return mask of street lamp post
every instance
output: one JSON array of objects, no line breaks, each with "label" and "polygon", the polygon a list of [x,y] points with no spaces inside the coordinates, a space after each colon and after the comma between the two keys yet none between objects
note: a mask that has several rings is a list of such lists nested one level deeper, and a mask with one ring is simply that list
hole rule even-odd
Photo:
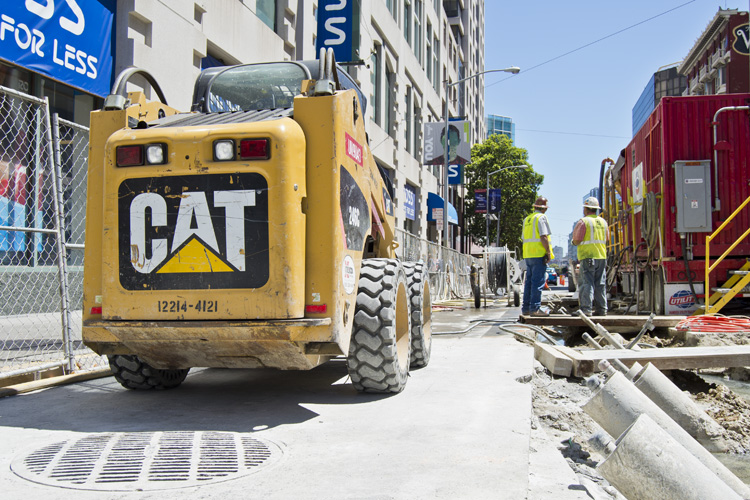
[{"label": "street lamp post", "polygon": [[466,81],[488,73],[497,72],[506,72],[516,74],[520,72],[520,68],[514,66],[509,68],[488,70],[477,73],[451,83],[447,78],[444,82],[445,86],[444,134],[444,160],[443,183],[444,204],[443,211],[443,246],[448,248],[448,208],[449,204],[448,199],[448,177],[449,155],[450,142],[449,137],[449,99],[448,92],[450,88]]},{"label": "street lamp post", "polygon": [[486,195],[486,212],[485,210],[486,218],[486,231],[485,252],[488,253],[489,243],[489,222],[490,200],[490,176],[491,176],[504,170],[515,168],[528,168],[528,165],[523,164],[525,165],[507,166],[494,171],[487,174]]}]

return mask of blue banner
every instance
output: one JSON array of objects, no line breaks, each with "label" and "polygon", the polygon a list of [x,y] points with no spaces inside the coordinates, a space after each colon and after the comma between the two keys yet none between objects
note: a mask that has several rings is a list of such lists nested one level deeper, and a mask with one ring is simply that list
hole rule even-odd
[{"label": "blue banner", "polygon": [[404,205],[406,218],[411,220],[415,220],[416,210],[416,192],[415,188],[410,185],[406,184],[405,187],[405,201]]},{"label": "blue banner", "polygon": [[500,212],[501,202],[501,188],[495,189],[490,189],[489,197],[490,203],[490,207],[489,209],[490,213],[496,213]]},{"label": "blue banner", "polygon": [[336,62],[348,62],[353,60],[353,5],[356,0],[321,0],[318,2],[317,19],[316,57],[320,52],[320,48],[333,48]]},{"label": "blue banner", "polygon": [[113,29],[116,0],[5,0],[0,7],[0,58],[92,94],[103,96],[109,95],[112,81],[114,50]]},{"label": "blue banner", "polygon": [[459,185],[463,183],[463,165],[449,165],[448,172],[448,183],[451,185]]}]

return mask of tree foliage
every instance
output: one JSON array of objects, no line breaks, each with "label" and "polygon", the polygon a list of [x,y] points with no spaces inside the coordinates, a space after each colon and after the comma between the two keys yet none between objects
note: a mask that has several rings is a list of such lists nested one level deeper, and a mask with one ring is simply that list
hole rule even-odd
[{"label": "tree foliage", "polygon": [[[466,206],[465,214],[467,231],[475,242],[484,246],[486,242],[485,213],[475,213],[475,189],[487,189],[487,174],[506,167],[528,164],[529,168],[516,168],[504,170],[490,175],[490,189],[501,188],[501,200],[499,216],[499,245],[520,252],[522,244],[522,226],[524,218],[533,211],[533,204],[537,196],[537,192],[545,177],[535,172],[532,165],[528,162],[528,153],[524,148],[515,147],[506,135],[492,135],[484,142],[473,145],[471,155],[472,163],[465,166]],[[489,239],[493,244],[497,238],[498,221],[492,219],[489,224]]]}]

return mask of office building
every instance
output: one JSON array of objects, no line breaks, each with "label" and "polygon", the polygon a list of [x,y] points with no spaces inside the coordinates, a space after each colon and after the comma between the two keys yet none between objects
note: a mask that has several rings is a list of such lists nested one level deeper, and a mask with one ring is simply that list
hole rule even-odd
[{"label": "office building", "polygon": [[730,9],[720,9],[700,36],[678,68],[679,73],[686,76],[688,85],[682,95],[703,95],[750,92],[750,79],[748,61],[748,54],[750,50],[750,34],[748,30],[748,13]]},{"label": "office building", "polygon": [[495,134],[499,134],[507,136],[514,143],[515,131],[515,125],[510,117],[489,114],[486,119],[487,133],[487,137]]},{"label": "office building", "polygon": [[679,73],[676,64],[661,68],[655,73],[652,76],[632,110],[632,132],[634,136],[645,122],[656,107],[662,97],[669,96],[680,96],[687,88],[687,78]]},{"label": "office building", "polygon": [[[76,72],[65,67],[65,56],[61,51],[63,66],[52,66],[57,72],[49,74],[28,63],[29,57],[5,58],[9,47],[25,46],[27,38],[12,35],[39,17],[21,2],[2,7],[5,37],[0,42],[0,84],[35,95],[47,97],[62,117],[87,125],[89,112],[100,107],[119,71],[132,66],[147,70],[159,84],[171,106],[183,110],[191,109],[193,84],[202,70],[213,66],[281,60],[316,60],[318,9],[327,4],[322,0],[259,0],[248,2],[233,0],[198,0],[182,2],[163,0],[102,0],[81,6],[83,34],[66,33],[66,44],[75,52],[69,62],[81,56],[86,69],[87,54],[97,60],[95,86],[82,86]],[[443,196],[442,165],[423,166],[423,124],[443,121],[445,99],[449,102],[450,117],[470,121],[472,143],[486,137],[484,117],[484,75],[450,87],[446,97],[444,81],[454,82],[484,71],[484,0],[375,0],[367,2],[344,0],[352,9],[352,60],[340,60],[368,97],[367,129],[374,158],[388,172],[395,189],[397,226],[417,236],[437,241],[436,223],[429,218],[428,196]],[[146,80],[138,75],[128,85],[128,90],[143,90],[148,98],[157,97]],[[62,33],[60,19],[53,19],[44,26],[52,33]],[[460,189],[451,188],[450,201],[460,207]],[[452,241],[458,241],[460,230],[452,223]]]}]

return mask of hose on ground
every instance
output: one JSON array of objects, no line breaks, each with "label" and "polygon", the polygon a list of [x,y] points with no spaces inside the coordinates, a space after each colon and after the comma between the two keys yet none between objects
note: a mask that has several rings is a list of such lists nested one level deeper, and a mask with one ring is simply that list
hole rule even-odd
[{"label": "hose on ground", "polygon": [[453,335],[466,333],[477,326],[488,323],[494,325],[501,325],[507,323],[515,323],[517,320],[475,320],[475,324],[471,325],[465,329],[460,331],[438,332],[433,331],[431,335]]},{"label": "hose on ground", "polygon": [[557,345],[556,339],[548,334],[541,328],[534,325],[530,325],[526,324],[522,325],[515,323],[514,324],[502,325],[498,325],[498,328],[503,331],[510,334],[523,337],[528,340],[532,340],[521,332],[515,331],[514,332],[513,328],[522,329],[530,329],[534,331],[546,339],[550,343],[553,345]]}]

